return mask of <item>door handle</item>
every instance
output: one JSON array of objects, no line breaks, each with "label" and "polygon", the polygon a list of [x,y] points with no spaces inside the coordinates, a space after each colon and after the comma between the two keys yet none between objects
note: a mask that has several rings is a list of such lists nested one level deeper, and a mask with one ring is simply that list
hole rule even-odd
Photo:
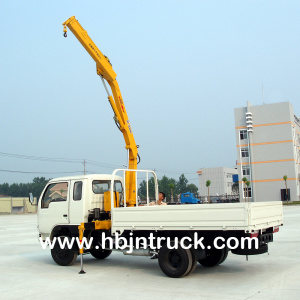
[{"label": "door handle", "polygon": [[67,217],[67,214],[64,214],[63,217]]}]

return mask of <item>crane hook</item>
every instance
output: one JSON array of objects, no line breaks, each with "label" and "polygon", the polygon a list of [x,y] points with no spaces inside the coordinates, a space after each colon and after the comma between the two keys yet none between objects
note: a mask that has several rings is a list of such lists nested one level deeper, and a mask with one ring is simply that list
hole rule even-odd
[{"label": "crane hook", "polygon": [[65,24],[63,24],[64,26],[63,32],[65,33],[63,35],[66,39],[67,35],[67,28]]}]

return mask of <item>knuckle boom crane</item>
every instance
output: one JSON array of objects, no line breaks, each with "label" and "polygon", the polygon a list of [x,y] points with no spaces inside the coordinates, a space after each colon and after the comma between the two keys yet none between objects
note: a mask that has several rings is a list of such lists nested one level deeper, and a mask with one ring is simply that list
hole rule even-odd
[{"label": "knuckle boom crane", "polygon": [[[136,144],[130,123],[116,77],[117,75],[113,69],[109,59],[101,52],[75,17],[73,16],[63,23],[64,29],[64,36],[67,37],[67,26],[96,63],[96,67],[97,73],[100,77],[107,93],[109,102],[114,112],[114,119],[118,128],[119,128],[123,135],[125,142],[125,147],[128,151],[128,170],[136,170],[139,156],[138,151],[138,147]],[[136,175],[134,171],[127,171],[125,179],[126,198],[127,206],[134,206],[136,203]],[[105,83],[106,81],[109,85],[113,94],[111,95]]]}]

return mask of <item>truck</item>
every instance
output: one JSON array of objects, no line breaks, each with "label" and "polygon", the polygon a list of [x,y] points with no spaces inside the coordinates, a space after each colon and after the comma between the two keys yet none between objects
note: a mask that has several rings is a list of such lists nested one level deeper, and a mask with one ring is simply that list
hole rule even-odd
[{"label": "truck", "polygon": [[202,201],[194,197],[194,193],[188,192],[184,193],[182,193],[180,197],[181,201],[181,204],[200,204],[201,202]]},{"label": "truck", "polygon": [[[109,60],[97,47],[74,16],[64,22],[64,36],[67,37],[67,27],[71,30],[96,63],[97,73],[100,77],[108,94],[108,99],[114,113],[114,119],[124,138],[128,155],[128,167],[124,169],[117,169],[111,174],[90,174],[56,178],[49,181],[44,188],[39,198],[37,211],[39,239],[41,243],[49,242],[52,258],[59,265],[66,266],[74,263],[78,255],[80,255],[81,274],[86,273],[83,269],[83,256],[90,254],[97,259],[105,259],[114,251],[121,251],[124,255],[144,256],[156,259],[162,272],[172,278],[184,277],[194,271],[198,263],[205,267],[218,266],[226,260],[229,252],[236,255],[254,255],[268,252],[268,243],[273,242],[273,235],[283,223],[282,202],[251,202],[218,204],[172,205],[150,205],[149,187],[147,183],[146,205],[139,205],[138,196],[138,176],[144,176],[146,183],[153,177],[155,185],[155,200],[158,201],[158,181],[154,171],[136,169],[139,159],[138,150],[117,81],[115,73]],[[110,94],[105,82],[109,84],[113,95]],[[30,203],[34,200],[31,194]]]}]

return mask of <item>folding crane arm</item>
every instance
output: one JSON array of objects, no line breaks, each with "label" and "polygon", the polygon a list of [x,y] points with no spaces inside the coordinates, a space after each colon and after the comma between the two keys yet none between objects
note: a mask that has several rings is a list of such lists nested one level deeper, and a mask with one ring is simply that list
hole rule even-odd
[{"label": "folding crane arm", "polygon": [[[122,97],[117,80],[116,79],[117,74],[115,73],[109,60],[97,47],[87,33],[76,19],[74,15],[63,23],[64,27],[64,36],[67,37],[67,27],[69,28],[78,40],[90,55],[96,63],[97,74],[107,81],[112,91],[112,95],[108,92],[103,79],[103,82],[108,94],[108,98],[115,115],[115,119],[119,125],[120,130],[123,134],[126,146],[125,147],[129,152],[129,156],[128,169],[137,169],[137,162],[138,152],[137,148],[129,120]],[[136,201],[136,185],[135,172],[127,172],[126,177],[126,197],[128,206],[133,206]]]},{"label": "folding crane arm", "polygon": [[97,69],[97,74],[102,76],[108,81],[114,81],[117,75],[114,71],[112,67],[108,58],[104,55],[102,53],[94,43],[88,34],[76,19],[75,16],[73,16],[63,23],[64,27],[64,33],[66,34],[67,31],[66,26],[69,28],[96,63]]}]

